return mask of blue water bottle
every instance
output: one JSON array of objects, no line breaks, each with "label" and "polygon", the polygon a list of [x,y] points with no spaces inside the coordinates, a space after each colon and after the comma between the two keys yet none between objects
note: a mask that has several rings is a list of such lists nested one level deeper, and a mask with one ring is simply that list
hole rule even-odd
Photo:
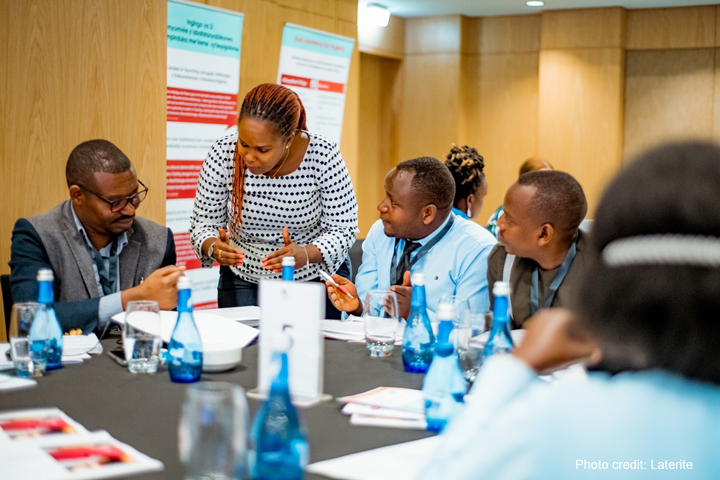
[{"label": "blue water bottle", "polygon": [[412,286],[411,308],[404,333],[402,345],[402,358],[405,371],[412,373],[426,373],[430,365],[436,341],[427,312],[425,289],[425,276],[421,273],[414,273],[411,278]]},{"label": "blue water bottle", "polygon": [[294,281],[294,276],[295,258],[291,256],[285,256],[282,260],[282,280],[287,281]]},{"label": "blue water bottle", "polygon": [[494,303],[492,328],[487,342],[483,351],[483,362],[489,357],[496,354],[512,353],[514,346],[510,330],[509,306],[510,304],[510,287],[508,282],[496,281],[493,287]]},{"label": "blue water bottle", "polygon": [[439,304],[436,318],[440,321],[438,331],[438,338],[432,362],[424,381],[422,389],[425,402],[425,410],[427,422],[427,431],[440,433],[459,410],[464,402],[464,396],[467,391],[466,383],[453,344],[450,340],[450,334],[453,328],[453,320],[455,316],[455,306],[451,304]]},{"label": "blue water bottle", "polygon": [[167,359],[169,375],[172,382],[181,383],[192,383],[200,380],[203,362],[203,351],[201,338],[193,317],[193,307],[191,297],[191,283],[189,277],[183,276],[178,279],[178,318],[169,343]]},{"label": "blue water bottle", "polygon": [[[54,294],[53,287],[54,275],[52,270],[48,269],[40,269],[37,274],[37,278],[39,289],[38,302],[43,305],[35,315],[29,335],[33,343],[32,348],[39,348],[42,346],[39,338],[34,338],[40,332],[45,332],[41,335],[47,340],[47,370],[62,368],[63,334],[62,329],[58,320],[53,306],[54,302]],[[34,341],[38,341],[37,345]]]},{"label": "blue water bottle", "polygon": [[268,398],[258,412],[253,424],[251,438],[251,477],[256,480],[265,480],[274,479],[278,480],[301,479],[309,458],[309,447],[300,424],[297,410],[291,401],[289,388],[288,353],[291,347],[291,338],[283,333],[276,338],[274,344],[273,361],[279,372],[272,382]]}]

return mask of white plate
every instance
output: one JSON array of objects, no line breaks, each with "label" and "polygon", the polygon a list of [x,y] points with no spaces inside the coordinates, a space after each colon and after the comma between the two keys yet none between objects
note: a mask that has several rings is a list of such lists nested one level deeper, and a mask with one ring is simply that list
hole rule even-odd
[{"label": "white plate", "polygon": [[[203,372],[215,372],[227,370],[234,367],[240,362],[242,348],[251,343],[260,334],[258,330],[249,326],[223,318],[217,315],[200,310],[193,312],[194,319],[199,331],[203,345]],[[169,343],[177,318],[177,312],[171,311],[161,311],[161,337],[164,342]],[[124,312],[112,317],[117,324],[124,324]]]}]

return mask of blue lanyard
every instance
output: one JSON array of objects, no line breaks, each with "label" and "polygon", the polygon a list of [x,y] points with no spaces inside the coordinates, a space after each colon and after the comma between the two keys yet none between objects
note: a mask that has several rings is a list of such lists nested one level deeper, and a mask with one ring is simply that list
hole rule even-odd
[{"label": "blue lanyard", "polygon": [[[447,223],[441,231],[433,238],[418,250],[408,266],[409,270],[426,254],[449,232],[454,222],[454,215],[450,213]],[[395,281],[395,274],[397,267],[397,246],[399,243],[399,239],[396,241],[391,262],[390,275],[390,285],[394,285]]]},{"label": "blue lanyard", "polygon": [[[550,307],[556,295],[558,289],[565,277],[576,255],[577,247],[577,240],[574,240],[557,274],[551,283],[541,308],[545,309]],[[532,275],[532,280],[530,302],[530,314],[533,315],[539,310],[539,273],[537,265],[533,270]]]}]

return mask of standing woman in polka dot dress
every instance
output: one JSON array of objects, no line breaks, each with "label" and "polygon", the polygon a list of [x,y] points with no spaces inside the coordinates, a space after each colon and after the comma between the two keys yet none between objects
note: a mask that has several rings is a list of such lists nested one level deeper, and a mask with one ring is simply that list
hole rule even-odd
[{"label": "standing woman in polka dot dress", "polygon": [[[321,281],[320,269],[345,276],[349,275],[348,253],[357,233],[357,205],[353,187],[347,169],[336,144],[318,135],[307,131],[305,110],[298,95],[291,90],[276,84],[262,84],[250,91],[244,99],[239,116],[238,132],[220,138],[212,146],[205,160],[199,177],[190,230],[191,242],[204,267],[211,267],[216,260],[221,266],[218,293],[219,307],[257,305],[257,290],[260,279],[281,279],[282,258],[289,255],[295,258],[295,279],[301,281]],[[339,317],[339,313],[327,308],[327,318]]]}]

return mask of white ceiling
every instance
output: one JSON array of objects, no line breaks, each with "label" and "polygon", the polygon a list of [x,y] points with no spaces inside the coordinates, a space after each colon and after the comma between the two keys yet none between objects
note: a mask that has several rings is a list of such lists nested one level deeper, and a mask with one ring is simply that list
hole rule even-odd
[{"label": "white ceiling", "polygon": [[537,13],[543,10],[588,8],[601,7],[620,6],[629,9],[718,4],[718,0],[574,0],[545,0],[545,7],[529,7],[525,5],[525,0],[360,0],[364,3],[378,3],[387,7],[394,16],[409,17],[459,14],[467,16],[482,16]]}]

